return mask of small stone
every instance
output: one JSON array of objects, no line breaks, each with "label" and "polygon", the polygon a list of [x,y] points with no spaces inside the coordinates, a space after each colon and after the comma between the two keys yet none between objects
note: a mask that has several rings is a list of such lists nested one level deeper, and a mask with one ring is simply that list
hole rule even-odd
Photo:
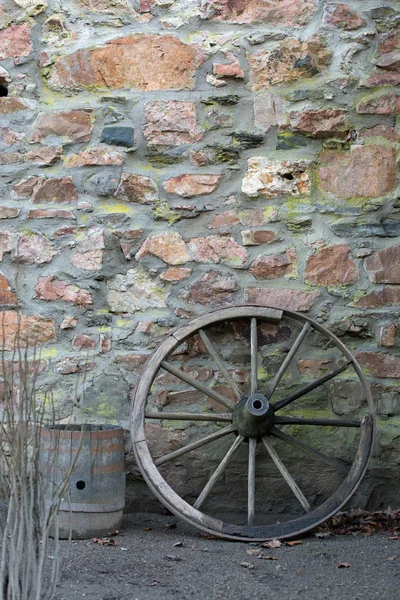
[{"label": "small stone", "polygon": [[332,109],[326,109],[322,110],[308,110],[298,113],[294,112],[290,113],[290,126],[291,130],[298,132],[311,137],[320,138],[327,138],[331,137],[342,138],[346,138],[350,128],[348,112],[346,110]]},{"label": "small stone", "polygon": [[242,244],[245,246],[255,246],[265,244],[269,244],[278,241],[278,237],[275,231],[269,230],[245,230],[241,232],[242,240]]},{"label": "small stone", "polygon": [[171,90],[192,89],[195,84],[194,77],[197,67],[204,61],[205,57],[198,47],[186,44],[174,36],[139,33],[111,40],[103,47],[91,49],[84,48],[63,56],[57,60],[52,68],[48,82],[50,86],[56,89],[80,90],[93,86],[112,89],[135,89],[147,92],[162,90]]},{"label": "small stone", "polygon": [[350,154],[331,152],[328,158],[330,165],[321,167],[318,172],[322,190],[331,193],[340,198],[348,199],[356,197],[375,198],[386,195],[393,189],[396,176],[396,170],[395,149],[382,145],[369,145],[365,146],[351,146]]},{"label": "small stone", "polygon": [[120,126],[115,126],[113,127],[105,127],[102,132],[100,142],[106,144],[127,147],[132,147],[134,143],[134,130],[132,127]]},{"label": "small stone", "polygon": [[59,360],[56,364],[55,371],[59,374],[66,375],[71,374],[88,372],[96,366],[96,362],[91,362],[84,360],[70,357]]},{"label": "small stone", "polygon": [[282,162],[271,160],[265,157],[253,157],[248,160],[248,169],[242,181],[242,191],[247,195],[251,197],[256,197],[261,195],[270,198],[284,195],[303,196],[310,194],[310,181],[308,171],[308,163],[304,162],[292,162],[288,161]]},{"label": "small stone", "polygon": [[155,100],[145,104],[145,118],[144,135],[149,147],[158,146],[179,146],[185,144],[191,144],[200,140],[204,135],[197,125],[197,120],[196,109],[194,103],[173,100],[165,101]]},{"label": "small stone", "polygon": [[69,316],[64,318],[60,325],[60,329],[64,330],[65,329],[71,329],[75,328],[78,324],[78,319],[73,316]]},{"label": "small stone", "polygon": [[68,210],[58,209],[30,209],[28,212],[28,219],[41,219],[54,218],[69,219],[76,220],[75,216],[72,212]]},{"label": "small stone", "polygon": [[137,311],[146,310],[150,308],[163,308],[166,306],[165,301],[165,292],[163,288],[156,284],[146,272],[139,269],[131,269],[124,275],[120,274],[116,275],[113,279],[107,282],[107,300],[109,304],[111,312],[120,313],[127,313],[131,314]]},{"label": "small stone", "polygon": [[157,202],[159,198],[156,184],[149,178],[149,177],[135,174],[126,173],[122,174],[121,179],[115,194],[116,197],[122,198],[127,201],[135,202],[141,204],[153,204]]},{"label": "small stone", "polygon": [[213,63],[213,75],[219,78],[230,77],[238,79],[244,79],[244,72],[240,65],[238,58],[231,52],[227,52],[226,56],[231,62],[227,64],[223,63]]},{"label": "small stone", "polygon": [[329,359],[324,359],[320,360],[316,359],[302,359],[297,361],[298,366],[299,370],[302,375],[311,376],[320,376],[327,372],[331,370],[331,365],[332,361]]},{"label": "small stone", "polygon": [[134,372],[144,365],[147,360],[150,356],[147,354],[143,354],[137,353],[139,354],[129,354],[116,356],[115,361],[118,365],[122,365],[123,368],[129,371],[133,371]]},{"label": "small stone", "polygon": [[88,142],[91,137],[93,127],[92,120],[93,109],[86,109],[82,110],[61,111],[49,114],[40,113],[33,126],[32,142],[41,142],[50,136],[54,136],[61,137],[63,142],[76,143]]},{"label": "small stone", "polygon": [[9,308],[17,306],[17,297],[15,292],[11,288],[8,280],[2,272],[0,272],[0,308]]},{"label": "small stone", "polygon": [[107,336],[104,334],[100,334],[99,339],[99,349],[102,354],[110,352],[112,348],[112,341],[111,337]]},{"label": "small stone", "polygon": [[199,151],[190,151],[190,160],[193,165],[198,167],[205,166],[208,164],[208,158],[206,153]]},{"label": "small stone", "polygon": [[280,127],[286,125],[287,115],[287,104],[283,98],[279,94],[272,90],[267,92],[257,94],[254,99],[254,113],[256,126],[268,131],[272,127]]},{"label": "small stone", "polygon": [[91,293],[84,289],[74,284],[70,284],[65,281],[55,279],[53,275],[40,277],[35,287],[35,294],[34,298],[39,300],[50,301],[60,300],[80,306],[91,306],[93,303],[93,298]]},{"label": "small stone", "polygon": [[26,22],[18,25],[13,24],[6,28],[0,31],[0,60],[4,60],[8,58],[12,58],[16,59],[28,56],[32,51],[30,23]]},{"label": "small stone", "polygon": [[182,264],[188,261],[190,257],[187,251],[186,244],[178,232],[167,232],[154,235],[145,241],[136,255],[136,260],[139,260],[150,253],[159,258],[168,264],[173,265],[177,265]]},{"label": "small stone", "polygon": [[341,284],[346,285],[358,280],[359,276],[357,267],[352,259],[348,256],[350,252],[350,247],[345,244],[322,248],[309,258],[307,262],[305,277],[307,282],[319,285],[333,286]]},{"label": "small stone", "polygon": [[382,290],[374,291],[359,298],[352,303],[352,306],[363,308],[378,308],[384,306],[389,306],[395,304],[400,304],[400,288],[396,287],[389,286],[385,286]]},{"label": "small stone", "polygon": [[311,77],[316,75],[327,68],[331,61],[332,53],[327,47],[321,36],[316,35],[303,42],[294,38],[289,38],[270,50],[263,49],[253,54],[248,53],[247,57],[250,67],[250,79],[253,91],[269,88],[273,86],[297,80],[304,77]]},{"label": "small stone", "polygon": [[116,231],[112,233],[118,238],[120,242],[120,246],[125,258],[130,261],[137,249],[138,241],[144,231],[140,230],[132,230]]},{"label": "small stone", "polygon": [[194,238],[190,239],[188,244],[194,261],[202,263],[217,263],[221,262],[233,266],[241,266],[247,258],[247,251],[235,241],[233,237],[227,236],[219,236],[209,236],[205,238]]},{"label": "small stone", "polygon": [[352,10],[345,4],[327,4],[325,18],[326,22],[346,31],[352,31],[360,28],[366,25],[366,21],[356,12]]},{"label": "small stone", "polygon": [[400,284],[400,246],[394,246],[377,252],[365,261],[365,266],[369,279],[374,283],[381,283]]},{"label": "small stone", "polygon": [[387,377],[392,378],[400,378],[400,357],[395,355],[371,352],[358,352],[355,357],[362,367],[370,372],[374,377],[383,378]]},{"label": "small stone", "polygon": [[269,206],[264,209],[249,210],[241,211],[238,216],[241,224],[245,226],[253,227],[263,225],[272,222],[277,221],[278,217],[278,211],[276,206]]},{"label": "small stone", "polygon": [[94,208],[92,204],[90,202],[84,201],[79,201],[76,206],[77,210],[87,213],[89,213],[93,212]]},{"label": "small stone", "polygon": [[226,81],[217,77],[212,74],[207,74],[206,77],[206,82],[211,85],[218,88],[223,87],[227,85]]},{"label": "small stone", "polygon": [[193,303],[197,303],[203,305],[234,305],[236,294],[239,288],[236,280],[231,274],[225,274],[215,271],[210,271],[202,276],[202,277],[189,287],[187,291],[183,293],[182,297],[186,302]]},{"label": "small stone", "polygon": [[164,188],[166,192],[188,198],[195,196],[210,194],[216,190],[223,176],[223,175],[184,174],[167,180],[164,184]]},{"label": "small stone", "polygon": [[105,244],[104,231],[100,228],[94,227],[89,229],[78,238],[77,248],[78,252],[75,253],[72,259],[73,265],[80,269],[89,270],[97,270],[101,268],[103,259],[103,252],[105,248]]},{"label": "small stone", "polygon": [[0,138],[5,147],[9,147],[19,143],[26,137],[24,133],[17,132],[8,127],[2,127],[0,130]]},{"label": "small stone", "polygon": [[160,279],[164,281],[172,282],[176,282],[189,277],[192,271],[188,268],[182,268],[174,267],[169,269],[160,275]]},{"label": "small stone", "polygon": [[395,93],[388,93],[390,94],[385,94],[378,97],[363,101],[357,106],[357,112],[360,114],[395,115],[400,115],[400,95],[396,95]]},{"label": "small stone", "polygon": [[20,98],[14,97],[0,97],[0,114],[10,114],[18,111],[31,110],[34,108],[35,103],[27,99]]},{"label": "small stone", "polygon": [[20,209],[14,208],[12,207],[0,206],[0,220],[17,218],[21,212]]},{"label": "small stone", "polygon": [[135,330],[136,332],[146,334],[155,333],[157,330],[157,326],[151,321],[144,320],[139,322]]},{"label": "small stone", "polygon": [[123,164],[123,156],[118,151],[100,147],[92,147],[87,150],[65,157],[64,163],[67,168],[72,168],[84,166],[102,166],[119,165]]},{"label": "small stone", "polygon": [[13,310],[0,311],[0,321],[3,325],[0,329],[0,347],[11,351],[19,347],[22,349],[26,346],[30,348],[35,348],[56,339],[54,320],[43,318],[38,315],[27,315],[19,313]]},{"label": "small stone", "polygon": [[76,202],[78,198],[78,194],[71,178],[69,177],[49,179],[34,176],[24,180],[13,186],[12,191],[13,195],[17,198],[29,198],[33,203],[50,202],[67,202],[69,203]]},{"label": "small stone", "polygon": [[382,347],[386,347],[390,348],[395,346],[396,328],[394,324],[387,325],[381,325],[379,332],[379,345]]},{"label": "small stone", "polygon": [[264,0],[204,0],[202,4],[202,16],[206,19],[222,21],[240,24],[247,24],[266,23],[270,25],[282,24],[288,26],[294,27],[306,24],[315,12],[317,8],[317,3],[313,0],[307,0],[300,2],[297,0],[279,0],[272,3]]},{"label": "small stone", "polygon": [[288,249],[285,254],[271,255],[259,255],[252,263],[249,270],[256,278],[273,279],[285,276],[288,277],[295,275],[296,271],[297,257],[295,251],[292,249]]},{"label": "small stone", "polygon": [[378,405],[377,410],[378,414],[390,416],[394,415],[398,415],[400,411],[400,407],[399,396],[394,390],[389,392],[383,392],[381,398],[378,398]]},{"label": "small stone", "polygon": [[45,147],[36,148],[30,151],[25,154],[25,160],[32,163],[37,164],[41,166],[50,166],[56,164],[59,160],[62,154],[62,147],[47,146],[43,146]]},{"label": "small stone", "polygon": [[329,398],[334,412],[339,415],[346,415],[358,410],[365,402],[365,393],[363,387],[359,382],[343,381],[334,381],[329,386]]},{"label": "small stone", "polygon": [[80,350],[94,350],[95,346],[95,342],[90,336],[82,334],[77,334],[74,338],[72,342],[72,347],[77,349]]},{"label": "small stone", "polygon": [[301,312],[306,312],[311,308],[315,300],[319,297],[320,293],[295,289],[273,288],[248,288],[244,290],[246,304],[259,304],[263,306],[269,306],[285,310],[291,310]]},{"label": "small stone", "polygon": [[226,210],[214,216],[210,223],[206,226],[210,229],[215,229],[227,227],[231,227],[239,224],[240,222],[239,218],[235,210]]},{"label": "small stone", "polygon": [[15,252],[15,259],[19,262],[27,264],[43,264],[51,262],[53,258],[58,252],[53,244],[47,240],[46,236],[39,234],[27,234],[19,236]]}]

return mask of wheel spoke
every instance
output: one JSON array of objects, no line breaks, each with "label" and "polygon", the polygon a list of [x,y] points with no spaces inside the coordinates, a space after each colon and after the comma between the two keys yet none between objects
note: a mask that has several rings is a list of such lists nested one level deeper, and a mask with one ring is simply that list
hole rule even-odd
[{"label": "wheel spoke", "polygon": [[304,418],[303,418],[293,416],[295,417],[276,417],[274,422],[278,425],[308,425],[323,426],[346,427],[361,427],[361,422],[355,420],[333,419]]},{"label": "wheel spoke", "polygon": [[322,385],[331,379],[335,377],[347,369],[352,363],[352,361],[348,361],[339,367],[335,370],[316,380],[294,392],[285,398],[276,402],[273,406],[274,410],[277,411],[286,406],[297,399],[305,395],[311,391]]},{"label": "wheel spoke", "polygon": [[222,429],[199,440],[185,446],[166,455],[155,460],[154,462],[157,467],[184,454],[225,436],[235,431],[234,425],[229,425]]},{"label": "wheel spoke", "polygon": [[307,513],[311,510],[311,506],[299,487],[282,462],[273,446],[268,441],[267,437],[263,437],[262,441],[270,456],[276,466],[284,479],[302,506]]},{"label": "wheel spoke", "polygon": [[270,399],[280,381],[282,377],[300,346],[310,328],[310,324],[306,322],[301,331],[290,350],[273,379],[268,388],[265,394],[266,398]]},{"label": "wheel spoke", "polygon": [[257,442],[256,438],[249,438],[249,446],[248,469],[248,526],[253,526],[254,521],[255,509],[255,460],[256,446]]},{"label": "wheel spoke", "polygon": [[236,404],[233,401],[221,395],[205,385],[202,384],[195,379],[169,363],[164,360],[161,364],[162,368],[191,386],[210,398],[221,404],[227,408],[232,410]]},{"label": "wheel spoke", "polygon": [[205,346],[208,352],[213,359],[217,365],[220,371],[223,375],[226,381],[233,391],[238,401],[241,399],[242,395],[240,390],[236,383],[232,379],[221,358],[207,335],[203,330],[199,330],[199,334],[201,339]]},{"label": "wheel spoke", "polygon": [[272,427],[271,434],[275,437],[298,449],[302,450],[305,453],[330,465],[347,474],[349,470],[343,464],[336,460],[323,453],[300,441],[285,432],[282,431],[276,427]]},{"label": "wheel spoke", "polygon": [[251,318],[251,334],[250,338],[251,362],[251,395],[257,393],[257,377],[258,373],[257,354],[257,322],[256,318]]},{"label": "wheel spoke", "polygon": [[230,460],[243,441],[244,437],[240,435],[236,437],[234,442],[221,462],[210,478],[209,480],[196,500],[194,504],[194,508],[199,509],[206,499],[219,478],[222,474],[227,466]]},{"label": "wheel spoke", "polygon": [[232,422],[232,415],[229,413],[212,414],[200,413],[191,413],[157,412],[145,412],[145,418],[153,419],[168,420],[198,421],[226,422]]}]

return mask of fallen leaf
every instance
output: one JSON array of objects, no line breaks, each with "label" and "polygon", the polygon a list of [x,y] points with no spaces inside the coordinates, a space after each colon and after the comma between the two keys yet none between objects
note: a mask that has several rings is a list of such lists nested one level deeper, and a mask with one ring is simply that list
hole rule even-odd
[{"label": "fallen leaf", "polygon": [[273,540],[266,542],[262,543],[261,546],[261,547],[266,548],[279,548],[281,545],[281,541],[277,539],[273,539]]},{"label": "fallen leaf", "polygon": [[268,556],[264,555],[259,558],[266,560],[276,561],[279,559],[277,558],[272,556]]},{"label": "fallen leaf", "polygon": [[297,574],[300,575],[301,575],[301,571],[300,567],[297,571]]},{"label": "fallen leaf", "polygon": [[184,545],[182,541],[179,541],[175,543],[172,545],[175,547],[183,547]]},{"label": "fallen leaf", "polygon": [[398,555],[395,555],[391,557],[390,556],[389,560],[393,561],[397,559],[398,557]]},{"label": "fallen leaf", "polygon": [[165,556],[165,559],[176,562],[182,561],[182,558],[176,555],[169,554]]},{"label": "fallen leaf", "polygon": [[219,540],[218,536],[204,532],[200,532],[199,535],[205,539],[210,540]]},{"label": "fallen leaf", "polygon": [[292,547],[302,544],[302,541],[298,540],[296,540],[292,541],[286,542],[286,545],[290,546],[291,547]]},{"label": "fallen leaf", "polygon": [[147,531],[146,532],[151,530],[151,527],[145,527],[144,526],[143,531]]},{"label": "fallen leaf", "polygon": [[261,550],[259,549],[249,549],[245,551],[250,555],[253,556],[259,556],[261,554]]},{"label": "fallen leaf", "polygon": [[93,538],[93,542],[103,546],[116,546],[116,543],[114,539],[110,538],[111,539],[105,538]]},{"label": "fallen leaf", "polygon": [[256,569],[253,563],[245,562],[241,562],[240,564],[241,566],[246,568],[250,570]]},{"label": "fallen leaf", "polygon": [[338,564],[336,568],[350,568],[350,564],[346,562],[342,562]]}]

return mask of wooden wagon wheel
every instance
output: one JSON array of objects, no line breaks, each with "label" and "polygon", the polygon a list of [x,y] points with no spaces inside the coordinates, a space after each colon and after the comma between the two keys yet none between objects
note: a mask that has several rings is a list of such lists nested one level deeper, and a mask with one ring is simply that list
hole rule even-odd
[{"label": "wooden wagon wheel", "polygon": [[[131,415],[131,433],[136,459],[145,480],[156,496],[171,512],[204,531],[226,539],[252,541],[293,537],[320,524],[340,509],[356,490],[366,470],[372,450],[374,434],[374,407],[369,385],[358,363],[346,346],[333,334],[320,324],[299,313],[257,306],[238,306],[214,311],[196,318],[173,333],[150,356],[135,389]],[[348,369],[364,397],[365,415],[357,419],[305,417],[296,416],[296,406],[299,400],[326,389],[325,384]],[[217,439],[229,444],[197,496],[177,493],[162,474],[165,465],[175,465],[200,451],[214,447]],[[294,495],[292,503],[302,511],[282,516],[265,525],[264,516],[255,512],[257,489],[256,471],[264,473],[264,462],[269,462]],[[304,385],[295,379],[292,393],[280,392],[289,370],[295,368],[293,359],[306,338],[324,342],[314,342],[319,352],[328,347],[340,354],[336,368]],[[241,452],[246,472],[246,490],[236,499],[245,509],[245,518],[239,516],[239,522],[225,522],[224,514],[216,516],[202,511],[218,485],[222,487],[228,470]],[[213,332],[225,327],[236,328],[238,323],[248,331],[249,383],[242,389],[236,381],[224,356],[226,348],[213,342]],[[169,406],[155,405],[153,395],[155,380],[165,376],[184,383],[210,400],[201,413],[186,405],[184,411],[172,412]],[[161,456],[152,457],[146,433],[147,423],[167,425],[186,422],[196,429],[197,439]],[[231,393],[225,394],[193,377],[188,367],[177,368],[173,363],[184,343],[193,345],[194,340],[225,382]],[[297,331],[287,339],[284,358],[274,374],[262,386],[258,376],[263,356],[273,346],[258,346],[263,327],[281,327],[286,321]],[[297,433],[315,427],[325,427],[330,436],[338,436],[338,445],[343,446],[344,435],[351,434],[358,445],[353,460],[334,457],[301,440]],[[321,474],[333,469],[337,475],[327,477],[334,480],[335,489],[323,498],[314,493],[311,500],[298,483],[312,461],[322,467]],[[291,475],[280,457],[282,447],[296,454],[301,466],[298,473]],[[223,486],[217,496],[224,505]],[[272,498],[265,497],[264,505]]]}]

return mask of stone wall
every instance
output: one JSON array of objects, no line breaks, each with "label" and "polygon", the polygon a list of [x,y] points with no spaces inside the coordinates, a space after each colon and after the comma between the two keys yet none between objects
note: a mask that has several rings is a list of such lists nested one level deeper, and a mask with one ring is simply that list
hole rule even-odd
[{"label": "stone wall", "polygon": [[[330,1],[300,0],[2,0],[0,7],[0,257],[0,302],[5,330],[1,342],[11,351],[16,328],[17,287],[22,315],[21,328],[41,345],[40,390],[52,389],[61,418],[68,419],[77,408],[83,391],[89,420],[119,422],[128,428],[131,389],[147,355],[172,329],[191,316],[216,307],[251,302],[308,312],[342,337],[355,353],[371,378],[378,412],[378,439],[370,476],[357,500],[373,508],[398,502],[399,485],[390,480],[398,474],[400,422],[399,381],[400,224],[396,158],[400,135],[396,122],[400,107],[400,2],[375,0]],[[155,438],[166,446],[183,433],[153,425]],[[217,374],[207,374],[210,386]]]}]

